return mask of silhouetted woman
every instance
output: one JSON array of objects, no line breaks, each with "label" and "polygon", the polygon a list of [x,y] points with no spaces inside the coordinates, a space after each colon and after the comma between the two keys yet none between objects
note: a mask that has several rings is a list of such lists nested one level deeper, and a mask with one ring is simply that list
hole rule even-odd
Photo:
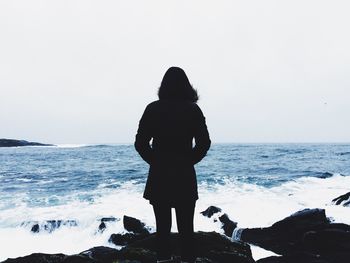
[{"label": "silhouetted woman", "polygon": [[[198,198],[196,175],[194,165],[200,161],[206,155],[211,143],[202,111],[196,103],[198,99],[197,92],[192,87],[184,71],[177,67],[171,67],[166,72],[161,83],[158,93],[159,100],[150,103],[146,108],[139,123],[138,131],[136,136],[135,147],[139,154],[150,166],[149,173],[144,193],[144,198],[148,199],[153,206],[156,221],[157,235],[157,262],[167,262],[171,256],[170,238],[171,222],[171,208],[175,208],[177,224],[180,237],[182,253],[181,257],[183,262],[195,262],[195,252],[193,222],[195,203]],[[196,142],[193,148],[193,138]]]}]

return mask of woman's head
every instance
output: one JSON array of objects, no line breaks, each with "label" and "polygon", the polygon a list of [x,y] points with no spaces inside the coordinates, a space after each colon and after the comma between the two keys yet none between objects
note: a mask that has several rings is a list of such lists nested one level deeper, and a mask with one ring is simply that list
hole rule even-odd
[{"label": "woman's head", "polygon": [[158,92],[158,96],[160,100],[164,99],[169,100],[181,100],[194,102],[198,102],[198,96],[197,91],[193,88],[188,79],[184,70],[178,67],[170,67],[166,72],[162,80],[161,85]]}]

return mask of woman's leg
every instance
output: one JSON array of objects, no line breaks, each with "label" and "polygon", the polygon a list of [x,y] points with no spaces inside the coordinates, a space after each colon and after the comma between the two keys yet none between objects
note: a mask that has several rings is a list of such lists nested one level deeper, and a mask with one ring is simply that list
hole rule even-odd
[{"label": "woman's leg", "polygon": [[177,226],[180,235],[181,249],[181,260],[184,262],[195,262],[195,247],[194,232],[193,221],[195,206],[195,201],[188,201],[190,202],[180,204],[175,207],[176,211]]},{"label": "woman's leg", "polygon": [[156,220],[156,231],[157,260],[167,260],[171,258],[170,236],[171,224],[171,208],[169,205],[165,204],[153,204],[153,207]]}]

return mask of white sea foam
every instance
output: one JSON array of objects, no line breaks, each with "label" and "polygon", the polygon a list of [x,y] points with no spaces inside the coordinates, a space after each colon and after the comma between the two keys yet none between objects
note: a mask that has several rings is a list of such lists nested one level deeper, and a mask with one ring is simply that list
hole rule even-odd
[{"label": "white sea foam", "polygon": [[[74,254],[95,246],[104,245],[114,247],[108,241],[109,236],[113,233],[123,232],[122,220],[115,222],[108,222],[106,230],[102,233],[97,232],[100,218],[112,216],[119,218],[126,215],[138,218],[143,221],[154,230],[155,224],[152,208],[147,201],[142,198],[143,185],[127,182],[120,188],[98,188],[94,193],[94,201],[79,201],[77,192],[67,197],[70,202],[63,205],[40,207],[30,207],[23,202],[18,201],[13,208],[0,211],[0,242],[1,246],[0,261],[10,257],[17,257],[36,252]],[[332,205],[331,200],[339,195],[349,191],[350,177],[335,175],[327,179],[311,178],[302,178],[271,188],[267,188],[251,184],[240,183],[235,181],[228,181],[223,185],[208,186],[204,184],[199,185],[200,197],[197,203],[195,218],[195,230],[210,231],[217,231],[223,233],[220,229],[220,222],[213,222],[217,215],[210,219],[203,216],[198,212],[205,210],[209,205],[219,206],[234,221],[238,222],[239,228],[268,226],[301,209],[318,207],[326,209],[326,214],[331,217],[337,222],[342,222],[350,224],[350,208]],[[43,231],[35,234],[30,231],[31,225],[21,226],[21,222],[30,221],[60,220],[76,220],[79,226],[63,226],[51,233]],[[256,259],[266,256],[271,253],[253,246],[253,254]],[[177,231],[175,220],[171,231]]]},{"label": "white sea foam", "polygon": [[232,235],[231,239],[234,241],[241,241],[241,236],[244,229],[236,227],[233,232]]},{"label": "white sea foam", "polygon": [[53,147],[64,148],[77,148],[81,147],[90,146],[87,144],[58,144]]}]

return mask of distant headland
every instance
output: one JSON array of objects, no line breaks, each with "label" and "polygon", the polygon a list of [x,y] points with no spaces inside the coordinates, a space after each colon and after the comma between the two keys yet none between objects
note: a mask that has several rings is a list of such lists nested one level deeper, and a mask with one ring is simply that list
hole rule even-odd
[{"label": "distant headland", "polygon": [[52,144],[46,144],[35,142],[31,142],[24,140],[6,139],[0,139],[0,147],[12,147],[29,146],[56,146]]}]

